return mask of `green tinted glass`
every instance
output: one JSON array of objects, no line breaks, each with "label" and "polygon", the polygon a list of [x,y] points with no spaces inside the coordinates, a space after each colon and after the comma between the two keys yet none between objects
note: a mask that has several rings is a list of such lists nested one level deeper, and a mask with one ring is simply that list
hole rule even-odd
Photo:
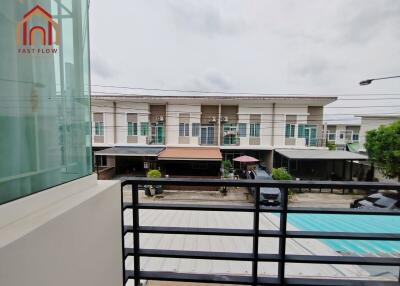
[{"label": "green tinted glass", "polygon": [[[0,143],[1,156],[0,165],[0,204],[91,174],[92,173],[90,122],[89,74],[87,14],[87,2],[82,0],[71,0],[63,4],[59,1],[50,0],[28,1],[2,0],[0,12],[0,101],[0,128],[1,132]],[[99,132],[104,132],[104,126],[99,126]],[[35,30],[35,26],[43,27]]]}]

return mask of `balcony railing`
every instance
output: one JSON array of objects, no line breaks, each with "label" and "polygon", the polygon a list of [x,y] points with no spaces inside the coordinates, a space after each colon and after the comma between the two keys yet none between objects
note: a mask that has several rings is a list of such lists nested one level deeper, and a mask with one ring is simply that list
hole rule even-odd
[{"label": "balcony railing", "polygon": [[165,143],[165,137],[162,137],[154,135],[151,135],[146,138],[146,144],[149,145],[164,145]]},{"label": "balcony railing", "polygon": [[[125,225],[122,214],[123,238],[123,245],[127,233],[133,233],[133,248],[123,248],[124,283],[133,278],[135,286],[140,286],[140,279],[154,280],[251,285],[325,285],[399,286],[400,282],[395,281],[318,278],[290,278],[285,273],[287,263],[361,265],[400,266],[400,257],[325,256],[319,255],[304,255],[286,254],[286,239],[320,239],[400,241],[400,233],[373,233],[373,228],[369,233],[316,231],[287,230],[287,214],[324,214],[391,215],[400,216],[400,212],[388,210],[320,208],[288,207],[288,190],[315,189],[315,188],[330,189],[396,190],[400,192],[400,184],[375,183],[363,182],[313,181],[278,181],[244,180],[192,179],[159,179],[137,178],[122,178],[122,188],[130,184],[132,188],[132,202],[121,202],[123,211],[132,208],[133,225]],[[138,187],[145,184],[158,185],[213,186],[225,186],[246,187],[254,190],[254,205],[177,204],[165,203],[139,203]],[[144,209],[151,210],[179,210],[204,211],[244,212],[253,214],[253,225],[252,229],[207,228],[143,226],[139,224],[139,211]],[[191,251],[163,249],[144,249],[140,247],[140,237],[142,233],[160,234],[231,236],[252,237],[252,253]],[[227,275],[201,274],[154,271],[140,271],[140,257],[152,257],[235,261],[252,262],[252,268],[251,275]],[[280,188],[282,196],[280,206],[274,207],[268,207],[260,204],[260,187],[275,187]],[[259,219],[262,212],[280,214],[279,230],[263,230],[259,228]],[[275,254],[259,253],[259,238],[270,237],[279,239],[279,252]],[[258,276],[258,262],[278,262],[278,274],[274,277]],[[125,259],[133,255],[134,265],[134,270],[125,270]]]}]

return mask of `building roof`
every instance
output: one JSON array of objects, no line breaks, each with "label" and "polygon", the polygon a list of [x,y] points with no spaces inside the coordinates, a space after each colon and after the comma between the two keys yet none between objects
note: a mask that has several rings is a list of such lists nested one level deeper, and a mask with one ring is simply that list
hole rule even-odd
[{"label": "building roof", "polygon": [[192,160],[213,161],[222,161],[222,156],[219,148],[211,147],[168,147],[160,153],[158,157],[159,160]]},{"label": "building roof", "polygon": [[342,151],[338,150],[334,151],[317,149],[277,149],[276,152],[289,159],[306,160],[367,160],[368,156],[360,154],[347,151]]},{"label": "building roof", "polygon": [[132,147],[115,147],[109,148],[94,152],[95,155],[100,155],[119,156],[149,156],[157,157],[160,152],[164,150],[164,147],[151,147],[139,146],[136,146]]},{"label": "building roof", "polygon": [[193,104],[194,102],[202,104],[210,104],[211,101],[214,104],[239,104],[244,102],[254,104],[258,104],[264,102],[268,102],[273,103],[273,102],[296,105],[297,104],[308,104],[318,106],[324,106],[337,100],[337,97],[331,96],[298,95],[265,95],[239,94],[222,95],[210,93],[195,94],[195,95],[189,93],[187,94],[178,95],[163,93],[162,95],[154,94],[151,95],[147,94],[136,94],[112,95],[101,95],[91,94],[91,100],[98,100],[111,101],[115,100],[126,101],[131,101],[148,103],[159,104],[172,103]]}]

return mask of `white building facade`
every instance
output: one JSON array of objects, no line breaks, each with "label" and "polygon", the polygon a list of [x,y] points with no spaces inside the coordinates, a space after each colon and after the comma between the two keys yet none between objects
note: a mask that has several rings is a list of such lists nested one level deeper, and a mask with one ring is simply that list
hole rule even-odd
[{"label": "white building facade", "polygon": [[272,166],[272,151],[276,148],[325,148],[325,144],[323,120],[323,106],[335,101],[336,97],[301,97],[217,96],[92,96],[92,136],[94,151],[105,147],[126,146],[158,146],[179,148],[184,147],[198,148],[205,147],[216,147],[220,149],[225,160],[240,154],[246,154],[258,156],[261,162],[268,166]]}]

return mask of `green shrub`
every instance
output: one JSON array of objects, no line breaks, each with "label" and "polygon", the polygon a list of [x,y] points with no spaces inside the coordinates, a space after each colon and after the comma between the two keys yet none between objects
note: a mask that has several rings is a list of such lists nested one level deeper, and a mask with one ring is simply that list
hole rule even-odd
[{"label": "green shrub", "polygon": [[336,144],[329,142],[327,142],[326,145],[330,151],[336,150]]},{"label": "green shrub", "polygon": [[155,169],[151,170],[149,170],[147,174],[147,177],[150,178],[161,178],[161,172],[159,170]]},{"label": "green shrub", "polygon": [[232,164],[231,161],[227,160],[225,160],[221,163],[223,164],[223,169],[224,167],[225,172],[229,173],[232,168]]},{"label": "green shrub", "polygon": [[284,167],[280,167],[282,168],[273,168],[272,171],[272,178],[275,180],[292,180],[292,177]]}]

